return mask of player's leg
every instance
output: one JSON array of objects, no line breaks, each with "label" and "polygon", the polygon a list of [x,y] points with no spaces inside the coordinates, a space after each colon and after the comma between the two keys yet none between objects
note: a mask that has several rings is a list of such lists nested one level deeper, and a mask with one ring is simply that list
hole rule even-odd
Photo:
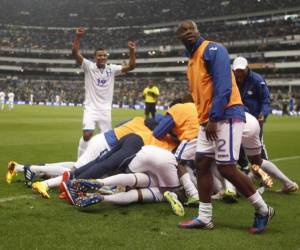
[{"label": "player's leg", "polygon": [[130,162],[134,157],[138,151],[143,147],[143,141],[141,137],[135,134],[129,134],[121,139],[117,144],[121,146],[116,149],[114,148],[104,156],[103,160],[96,162],[88,169],[76,176],[76,178],[81,179],[95,179],[102,178],[106,174],[111,173],[115,171],[122,171]]},{"label": "player's leg", "polygon": [[84,152],[77,160],[74,164],[75,169],[76,168],[79,168],[94,160],[98,157],[105,154],[108,150],[108,146],[107,145],[106,140],[103,133],[101,133],[96,135],[91,138],[88,144],[88,146]]},{"label": "player's leg", "polygon": [[254,174],[261,177],[262,181],[266,187],[270,187],[274,184],[270,176],[261,169],[262,161],[261,154],[261,150],[262,146],[260,138],[260,127],[258,122],[256,118],[248,113],[246,113],[246,122],[245,126],[243,130],[242,139],[242,144],[245,152],[249,160],[252,165],[251,168],[252,172],[250,174],[249,172],[249,177]]},{"label": "player's leg", "polygon": [[186,166],[179,162],[177,166],[178,175],[180,182],[184,189],[185,193],[187,197],[187,202],[184,204],[188,206],[197,205],[199,204],[199,198],[198,191],[196,187],[192,181],[189,173]]},{"label": "player's leg", "polygon": [[150,112],[150,108],[149,103],[145,103],[145,118],[148,119],[149,117]]},{"label": "player's leg", "polygon": [[263,134],[263,124],[260,124],[260,132],[259,136],[261,141],[262,147],[261,154],[261,158],[267,160],[268,160],[268,155],[266,147],[264,143]]},{"label": "player's leg", "polygon": [[239,151],[242,139],[242,134],[244,126],[244,123],[240,122],[234,122],[230,121],[227,123],[222,121],[219,125],[218,139],[216,147],[216,161],[219,170],[222,176],[231,182],[237,189],[241,193],[251,202],[255,209],[255,220],[252,229],[251,233],[259,233],[265,230],[268,220],[273,217],[274,213],[274,209],[269,207],[268,206],[263,199],[260,194],[256,191],[249,178],[236,168],[235,164],[238,158]]},{"label": "player's leg", "polygon": [[81,207],[85,207],[96,204],[100,202],[105,202],[120,205],[127,205],[132,203],[141,202],[145,203],[154,202],[160,202],[163,200],[163,196],[158,188],[151,187],[153,188],[134,189],[130,190],[131,191],[118,193],[111,195],[102,195],[98,193],[93,194],[80,197],[75,200],[75,205]]},{"label": "player's leg", "polygon": [[197,218],[192,220],[181,222],[178,227],[185,228],[196,228],[211,229],[215,226],[212,221],[212,209],[211,196],[213,189],[213,178],[212,173],[210,168],[213,161],[214,154],[214,150],[213,143],[207,140],[205,134],[204,127],[200,126],[198,135],[197,144],[195,164],[197,176],[197,182],[200,202],[199,205],[199,213]]},{"label": "player's leg", "polygon": [[99,112],[97,121],[97,125],[101,132],[102,133],[106,132],[107,131],[112,129],[112,127],[111,110],[104,110],[100,112]]},{"label": "player's leg", "polygon": [[88,143],[92,136],[95,129],[95,122],[92,111],[84,110],[83,119],[83,134],[79,141],[78,152],[78,158],[81,156],[88,146]]},{"label": "player's leg", "polygon": [[151,185],[155,186],[157,181],[148,174],[144,173],[133,173],[131,174],[120,174],[112,176],[102,179],[98,179],[96,180],[104,186],[116,186],[131,187],[135,188],[136,187],[143,188],[148,187]]},{"label": "player's leg", "polygon": [[151,103],[151,115],[153,119],[155,118],[156,108],[156,103]]}]

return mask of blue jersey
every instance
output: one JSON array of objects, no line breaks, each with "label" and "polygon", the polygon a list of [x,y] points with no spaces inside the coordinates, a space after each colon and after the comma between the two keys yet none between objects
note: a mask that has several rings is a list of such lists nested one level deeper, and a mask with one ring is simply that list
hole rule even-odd
[{"label": "blue jersey", "polygon": [[251,70],[249,70],[248,74],[244,82],[240,85],[238,85],[243,103],[245,106],[246,111],[253,115],[253,116],[257,117],[261,114],[263,114],[265,118],[269,115],[270,111],[270,102],[269,91],[266,83],[262,76],[255,72]]}]

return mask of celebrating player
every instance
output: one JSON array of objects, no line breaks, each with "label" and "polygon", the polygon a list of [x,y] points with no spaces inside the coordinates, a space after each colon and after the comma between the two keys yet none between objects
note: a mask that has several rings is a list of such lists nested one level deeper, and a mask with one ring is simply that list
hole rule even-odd
[{"label": "celebrating player", "polygon": [[73,56],[78,64],[81,65],[85,75],[85,96],[83,122],[83,136],[80,140],[78,150],[78,157],[83,153],[87,146],[88,142],[92,136],[95,129],[95,124],[103,133],[112,128],[111,127],[111,110],[115,76],[125,73],[134,69],[135,67],[135,43],[130,41],[128,42],[129,54],[129,63],[123,65],[107,64],[108,53],[106,49],[100,48],[95,50],[95,62],[92,62],[83,57],[79,49],[81,37],[85,34],[85,28],[78,28],[76,31],[76,37],[73,43],[72,52]]},{"label": "celebrating player", "polygon": [[243,195],[245,195],[255,208],[255,217],[253,225],[251,229],[251,233],[259,233],[264,231],[269,219],[273,217],[275,213],[273,208],[269,207],[262,198],[260,194],[256,191],[249,178],[244,175],[236,169],[236,162],[238,158],[245,118],[244,109],[234,77],[230,67],[230,60],[226,49],[222,45],[205,40],[201,37],[195,22],[189,20],[181,23],[177,31],[178,37],[186,48],[186,51],[189,56],[187,75],[188,75],[189,87],[198,110],[198,116],[200,125],[196,157],[197,177],[198,188],[200,199],[199,210],[199,214],[197,218],[192,220],[183,222],[178,225],[182,228],[193,228],[212,229],[214,225],[212,218],[212,209],[211,196],[213,185],[212,173],[210,167],[214,157],[215,158],[218,169],[222,176],[232,182]]}]

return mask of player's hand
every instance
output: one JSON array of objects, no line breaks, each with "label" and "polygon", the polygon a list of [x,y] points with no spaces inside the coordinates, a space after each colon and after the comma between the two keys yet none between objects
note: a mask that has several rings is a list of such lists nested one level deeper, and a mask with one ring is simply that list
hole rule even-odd
[{"label": "player's hand", "polygon": [[261,113],[260,113],[257,119],[258,119],[259,124],[261,125],[265,122],[265,118],[263,114]]},{"label": "player's hand", "polygon": [[207,140],[212,141],[214,141],[218,139],[217,132],[217,123],[215,122],[209,121],[206,126],[205,131]]},{"label": "player's hand", "polygon": [[128,46],[129,50],[135,51],[136,47],[136,44],[132,41],[128,41]]},{"label": "player's hand", "polygon": [[85,28],[81,27],[80,27],[76,29],[76,33],[77,37],[82,37],[86,32]]}]

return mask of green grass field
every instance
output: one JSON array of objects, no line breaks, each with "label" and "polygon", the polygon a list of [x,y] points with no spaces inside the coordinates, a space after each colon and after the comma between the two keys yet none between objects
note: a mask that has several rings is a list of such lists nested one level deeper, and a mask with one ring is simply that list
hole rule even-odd
[{"label": "green grass field", "polygon": [[[40,163],[76,160],[78,139],[81,135],[81,120],[82,112],[80,108],[70,107],[54,107],[22,106],[18,105],[12,112],[7,110],[0,112],[0,177],[0,249],[219,249],[277,249],[300,250],[300,197],[299,193],[287,195],[279,194],[274,191],[281,186],[276,182],[274,187],[263,195],[268,202],[276,208],[276,215],[265,234],[255,236],[248,234],[247,229],[252,223],[253,215],[253,209],[245,199],[240,199],[238,203],[233,205],[225,204],[220,201],[214,203],[214,212],[216,227],[214,231],[188,230],[182,230],[175,226],[183,219],[174,215],[167,204],[137,204],[123,207],[106,204],[101,204],[84,211],[80,211],[57,198],[57,191],[50,191],[51,199],[47,200],[41,198],[35,194],[20,181],[16,181],[10,185],[5,182],[6,167],[9,160],[15,160],[21,163]],[[270,117],[265,127],[265,141],[267,145],[270,159],[277,159],[276,164],[289,176],[300,184],[300,118],[292,117]],[[113,110],[114,124],[143,112],[141,111]],[[197,214],[197,208],[187,208],[185,219]],[[295,157],[288,159],[279,159],[286,157]]]}]

